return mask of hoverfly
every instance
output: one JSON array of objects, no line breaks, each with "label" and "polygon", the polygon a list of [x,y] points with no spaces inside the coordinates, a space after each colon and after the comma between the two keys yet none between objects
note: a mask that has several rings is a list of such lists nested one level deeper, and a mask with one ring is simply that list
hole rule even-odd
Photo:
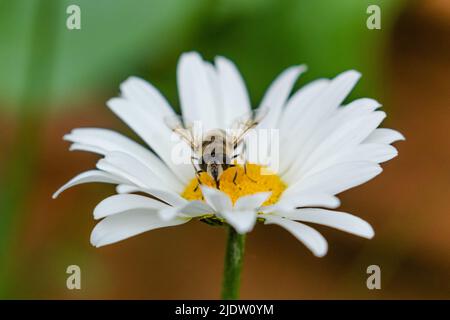
[{"label": "hoverfly", "polygon": [[[250,130],[255,128],[262,120],[266,114],[266,110],[252,110],[249,114],[236,119],[228,132],[222,129],[213,129],[208,131],[204,134],[196,134],[193,125],[177,115],[172,117],[167,117],[164,119],[168,127],[190,146],[192,152],[191,157],[191,162],[194,168],[199,185],[201,184],[200,173],[205,172],[214,179],[217,188],[219,185],[220,177],[224,171],[231,167],[236,166],[235,160],[244,153],[246,148],[244,139],[246,135]],[[244,171],[246,175],[246,161],[244,164]],[[232,182],[234,183],[237,176],[237,171]]]}]

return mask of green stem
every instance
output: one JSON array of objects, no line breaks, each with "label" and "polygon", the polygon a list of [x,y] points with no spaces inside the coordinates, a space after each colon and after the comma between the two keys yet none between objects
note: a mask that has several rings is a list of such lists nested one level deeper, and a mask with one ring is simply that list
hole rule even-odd
[{"label": "green stem", "polygon": [[222,288],[222,299],[228,300],[237,299],[239,298],[239,293],[241,273],[243,261],[244,254],[245,240],[245,234],[243,235],[236,232],[234,228],[230,226],[228,229],[228,237],[226,250],[225,255],[224,268],[224,272]]}]

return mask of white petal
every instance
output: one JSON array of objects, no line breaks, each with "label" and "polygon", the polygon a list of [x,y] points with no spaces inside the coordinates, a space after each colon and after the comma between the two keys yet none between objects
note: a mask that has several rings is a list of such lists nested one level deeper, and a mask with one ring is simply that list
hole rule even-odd
[{"label": "white petal", "polygon": [[200,121],[205,131],[218,127],[219,121],[217,113],[216,99],[214,95],[214,91],[208,73],[207,67],[198,53],[194,52],[181,54],[177,69],[177,78],[181,109],[185,119],[191,121]]},{"label": "white petal", "polygon": [[349,121],[342,122],[336,129],[329,131],[324,127],[325,134],[319,135],[310,141],[311,148],[300,150],[303,152],[292,166],[286,173],[286,182],[292,183],[301,178],[315,173],[340,162],[335,159],[338,159],[341,152],[346,152],[355,147],[365,139],[381,122],[385,118],[386,114],[380,111],[377,111],[370,114],[357,117]]},{"label": "white petal", "polygon": [[337,155],[341,152],[352,149],[362,142],[369,134],[379,126],[386,116],[385,112],[377,111],[366,115],[364,115],[351,121],[344,123],[330,134],[330,136],[314,151],[314,155],[308,158],[307,162],[304,167],[305,173],[309,168],[313,169],[309,173],[320,171],[316,167],[327,154],[329,158],[333,158],[333,155]]},{"label": "white petal", "polygon": [[177,193],[166,187],[141,164],[134,159],[123,153],[119,152],[110,152],[105,158],[98,161],[97,166],[100,169],[115,175],[123,179],[127,185],[135,185],[139,187],[139,191],[142,191],[152,195],[172,205],[179,205],[185,203],[185,200]]},{"label": "white petal", "polygon": [[369,161],[373,162],[380,163],[387,161],[397,156],[398,154],[397,150],[392,146],[387,144],[375,143],[365,143],[360,145],[359,145],[349,152],[343,155],[339,160],[343,162],[358,161]]},{"label": "white petal", "polygon": [[286,195],[290,195],[301,192],[308,193],[327,193],[331,195],[334,195],[356,186],[364,183],[370,180],[382,172],[382,168],[378,164],[370,162],[350,162],[335,165],[317,173],[300,180],[296,183],[285,190]]},{"label": "white petal", "polygon": [[291,150],[297,146],[298,140],[294,139],[294,133],[302,124],[303,118],[310,112],[309,107],[312,103],[328,85],[330,81],[327,79],[319,79],[306,85],[296,92],[289,100],[282,113],[279,126],[280,134],[280,153],[284,155],[279,159],[279,172],[285,172],[298,156],[299,155]]},{"label": "white petal", "polygon": [[[316,146],[316,141],[310,141],[313,134],[322,127],[323,121],[331,116],[337,109],[356,83],[360,77],[360,73],[351,70],[343,73],[334,78],[320,93],[307,107],[296,125],[296,128],[290,132],[291,139],[285,143],[289,148],[280,147],[285,151],[283,157],[291,159],[301,160],[301,156],[310,154],[305,151],[304,145],[309,142]],[[284,164],[283,168],[288,167]]]},{"label": "white petal", "polygon": [[238,233],[243,234],[251,231],[256,223],[257,213],[253,210],[234,210],[232,211],[221,211],[221,215]]},{"label": "white petal", "polygon": [[[214,100],[213,107],[214,105],[215,110],[214,110],[217,121],[217,128],[225,128],[224,118],[223,95],[221,91],[220,80],[219,76],[218,71],[213,64],[207,61],[203,61],[203,64],[206,71],[208,77],[208,81],[211,89],[211,94]],[[189,115],[186,115],[186,118],[190,119]]]},{"label": "white petal", "polygon": [[149,189],[141,187],[133,186],[125,184],[121,184],[116,186],[116,192],[119,194],[129,194],[139,192],[147,194],[152,197],[163,200],[172,205],[178,205],[182,204],[186,202],[186,200],[177,194],[170,192],[166,192],[162,190],[158,189]]},{"label": "white petal", "polygon": [[369,98],[360,98],[355,100],[354,100],[348,104],[339,108],[339,111],[343,114],[350,113],[350,112],[354,114],[355,115],[361,115],[368,114],[376,110],[381,107],[381,104],[376,100]]},{"label": "white petal", "polygon": [[158,211],[159,216],[160,214],[161,219],[166,221],[174,218],[177,216],[197,217],[200,216],[213,213],[215,209],[213,209],[203,202],[199,201],[192,201],[177,207],[167,207],[162,209]]},{"label": "white petal", "polygon": [[89,145],[78,143],[72,143],[70,147],[69,146],[69,151],[84,151],[99,154],[105,154],[107,151],[104,149],[103,149],[100,147]]},{"label": "white petal", "polygon": [[93,214],[95,219],[99,219],[116,214],[123,212],[128,211],[135,209],[146,209],[157,210],[165,208],[170,206],[160,201],[143,196],[139,195],[129,194],[120,194],[111,196],[101,201],[96,207]]},{"label": "white petal", "polygon": [[232,202],[230,198],[227,194],[222,192],[217,189],[205,186],[201,186],[202,193],[205,199],[206,203],[212,207],[216,212],[231,211],[232,209]]},{"label": "white petal", "polygon": [[[291,209],[301,207],[318,207],[335,208],[339,206],[340,202],[338,198],[332,195],[323,193],[299,193],[289,194],[283,193],[278,202],[270,210],[285,209]],[[266,213],[270,211],[265,210]]]},{"label": "white petal", "polygon": [[69,188],[80,184],[94,182],[108,183],[115,184],[122,183],[124,180],[116,176],[116,175],[105,172],[98,170],[91,170],[79,174],[73,178],[65,184],[54,193],[52,197],[54,199],[59,196],[59,194]]},{"label": "white petal", "polygon": [[287,100],[292,89],[299,75],[306,70],[306,66],[303,65],[291,67],[282,72],[273,82],[265,94],[260,105],[261,112],[268,109],[268,113],[258,127],[261,128],[276,128],[281,114],[282,109]]},{"label": "white petal", "polygon": [[189,221],[189,219],[183,219],[179,218],[168,221],[162,221],[155,212],[149,212],[149,210],[135,210],[131,211],[106,217],[96,225],[91,234],[91,244],[98,247],[114,243],[150,230],[165,227],[173,226],[185,223]]},{"label": "white petal", "polygon": [[363,142],[368,143],[375,143],[390,144],[397,141],[404,140],[405,140],[405,137],[399,132],[392,129],[384,128],[378,128],[368,136],[366,140]]},{"label": "white petal", "polygon": [[183,206],[179,207],[179,212],[188,216],[193,217],[199,216],[210,213],[213,213],[213,209],[205,203],[201,201],[195,200],[194,201],[190,201],[190,202]]},{"label": "white petal", "polygon": [[357,146],[360,143],[379,125],[386,115],[384,112],[373,112],[380,104],[373,99],[359,99],[342,108],[319,128],[302,150],[302,154],[296,161],[288,174],[295,173],[290,179],[295,180],[302,176],[309,175],[341,162],[356,161],[362,161],[367,159],[356,157],[353,161],[350,155],[355,154]]},{"label": "white petal", "polygon": [[170,206],[167,207],[159,210],[158,209],[158,214],[162,221],[168,221],[174,219],[178,214],[179,213],[178,208]]},{"label": "white petal", "polygon": [[156,88],[146,81],[140,78],[132,76],[130,77],[120,85],[121,92],[123,97],[129,100],[134,102],[142,108],[152,113],[156,116],[167,116],[173,114],[173,110],[170,106],[167,101],[162,95]]},{"label": "white petal", "polygon": [[289,219],[315,223],[335,228],[342,231],[357,235],[358,236],[370,239],[374,236],[374,231],[370,224],[360,218],[348,213],[315,208],[309,208],[305,209],[301,209],[284,212],[280,212],[279,214]]},{"label": "white petal", "polygon": [[[314,105],[321,109],[320,113],[325,114],[332,110],[337,108],[351,91],[361,76],[361,74],[354,70],[350,70],[340,74],[333,79],[331,81],[329,85],[314,102]],[[315,107],[311,107],[311,109]]]},{"label": "white petal", "polygon": [[142,189],[142,192],[144,192],[173,206],[178,206],[183,204],[187,201],[179,195],[175,193],[159,189],[155,189],[151,188],[153,189]]},{"label": "white petal", "polygon": [[276,224],[282,227],[288,231],[293,235],[307,247],[315,256],[319,257],[323,257],[327,253],[328,247],[327,242],[323,236],[319,232],[312,228],[306,225],[287,219],[270,215],[264,215],[265,220],[265,224]]},{"label": "white petal", "polygon": [[[108,107],[140,136],[160,157],[180,180],[184,185],[194,177],[192,166],[188,164],[175,164],[172,155],[173,147],[178,141],[172,140],[172,132],[161,117],[157,117],[149,111],[142,108],[134,102],[120,98],[112,98],[107,103]],[[188,149],[188,145],[181,145]]]},{"label": "white petal", "polygon": [[234,210],[253,210],[257,209],[262,206],[263,203],[271,196],[272,192],[261,192],[254,194],[245,196],[238,198],[234,206]]},{"label": "white petal", "polygon": [[320,94],[323,89],[328,85],[329,81],[328,79],[318,79],[304,86],[295,93],[288,101],[285,108],[282,113],[281,120],[279,128],[283,131],[282,137],[284,137],[284,134],[289,135],[290,132],[292,132],[292,128],[296,126],[297,122],[301,119],[302,115],[310,102]]},{"label": "white petal", "polygon": [[124,194],[136,192],[143,191],[142,189],[136,186],[129,185],[123,184],[119,184],[121,185],[117,185],[116,190],[117,193]]},{"label": "white petal", "polygon": [[96,128],[79,128],[74,130],[69,134],[65,135],[64,139],[75,143],[71,147],[71,150],[83,150],[98,153],[104,155],[109,152],[118,151],[125,153],[139,161],[157,176],[171,186],[175,190],[178,192],[182,191],[183,186],[170,169],[165,165],[163,161],[147,149],[130,139],[118,133],[111,130]]},{"label": "white petal", "polygon": [[105,158],[98,161],[97,166],[100,170],[101,169],[106,171],[111,167],[107,165],[111,165],[119,169],[127,175],[123,175],[128,178],[132,181],[138,186],[149,188],[155,188],[169,191],[173,192],[171,186],[167,184],[165,180],[161,179],[151,170],[146,166],[142,163],[126,153],[115,151],[106,154]]},{"label": "white petal", "polygon": [[161,200],[165,201],[171,205],[179,205],[183,204],[187,201],[177,194],[172,192],[168,192],[158,189],[151,189],[140,187],[125,184],[121,184],[116,186],[116,192],[119,194],[129,194],[139,192],[145,193],[151,196]]},{"label": "white petal", "polygon": [[[130,77],[120,85],[122,97],[122,99],[116,99],[113,103],[125,105],[122,109],[129,109],[129,111],[143,116],[148,127],[141,130],[146,133],[143,138],[163,159],[167,163],[172,166],[171,159],[169,159],[169,151],[173,144],[169,142],[172,132],[162,120],[166,117],[176,115],[170,106],[167,101],[158,90],[149,83],[144,80],[137,77]],[[123,112],[118,112],[117,115],[122,118]],[[135,125],[141,129],[139,123]],[[152,167],[156,166],[152,162]],[[120,110],[125,112],[128,110]],[[153,139],[149,138],[153,135]],[[164,170],[159,168],[157,170]],[[115,109],[121,109],[119,107]]]},{"label": "white petal", "polygon": [[250,112],[251,108],[250,101],[248,95],[248,93],[243,80],[235,65],[229,60],[223,57],[216,57],[215,62],[219,79],[219,82],[222,99],[222,107],[223,109],[222,114],[224,126],[224,129],[231,128],[232,122],[237,118]]}]

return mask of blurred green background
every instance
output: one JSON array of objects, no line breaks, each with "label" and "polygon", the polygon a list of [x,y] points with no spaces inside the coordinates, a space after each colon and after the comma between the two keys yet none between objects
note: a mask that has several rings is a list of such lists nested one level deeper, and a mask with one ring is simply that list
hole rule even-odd
[{"label": "blurred green background", "polygon": [[[343,209],[361,216],[374,226],[377,237],[369,241],[324,228],[319,228],[330,242],[330,253],[323,259],[315,258],[289,234],[272,226],[258,226],[248,237],[241,298],[326,298],[450,298],[450,183],[448,124],[450,119],[450,2],[441,0],[315,0],[183,0],[155,1],[133,0],[0,0],[0,298],[88,298],[219,298],[225,239],[225,231],[196,222],[179,227],[157,230],[105,248],[95,249],[89,245],[89,235],[95,223],[91,213],[97,202],[113,192],[113,187],[97,184],[87,185],[68,191],[55,201],[50,195],[62,184],[77,173],[94,167],[96,156],[69,152],[61,136],[73,128],[90,126],[112,128],[131,136],[136,136],[105,108],[105,100],[118,94],[119,83],[131,75],[141,76],[159,88],[173,106],[178,109],[175,69],[178,57],[183,51],[196,50],[209,60],[221,54],[234,61],[242,73],[255,106],[275,75],[290,65],[306,63],[310,70],[298,81],[297,88],[318,77],[331,77],[347,69],[358,69],[364,76],[350,97],[370,96],[380,101],[389,115],[383,126],[397,128],[408,140],[398,145],[400,157],[384,165],[385,172],[372,182],[342,195]],[[380,265],[382,272],[382,290],[369,291],[366,287],[366,267],[372,264]],[[65,269],[72,264],[80,265],[82,272],[82,290],[67,290]],[[381,31],[366,28],[367,7],[375,3],[381,7]],[[67,7],[76,3],[81,9],[81,30],[66,29]]]}]

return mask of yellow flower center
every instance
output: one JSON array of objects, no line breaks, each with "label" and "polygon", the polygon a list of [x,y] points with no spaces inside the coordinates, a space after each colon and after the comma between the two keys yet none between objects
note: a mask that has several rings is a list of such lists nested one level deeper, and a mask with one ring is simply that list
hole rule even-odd
[{"label": "yellow flower center", "polygon": [[[246,173],[242,166],[238,165],[231,167],[224,171],[220,178],[219,189],[230,197],[233,203],[234,204],[239,197],[250,195],[261,192],[272,192],[271,197],[262,205],[270,205],[276,203],[282,193],[287,187],[277,174],[267,174],[267,172],[262,173],[262,166],[254,164],[246,164]],[[188,200],[203,200],[201,189],[198,186],[198,182],[197,178],[193,178],[188,184],[182,194],[183,197]],[[200,180],[203,185],[212,187],[216,187],[214,180],[209,174],[202,172],[200,175]]]}]

